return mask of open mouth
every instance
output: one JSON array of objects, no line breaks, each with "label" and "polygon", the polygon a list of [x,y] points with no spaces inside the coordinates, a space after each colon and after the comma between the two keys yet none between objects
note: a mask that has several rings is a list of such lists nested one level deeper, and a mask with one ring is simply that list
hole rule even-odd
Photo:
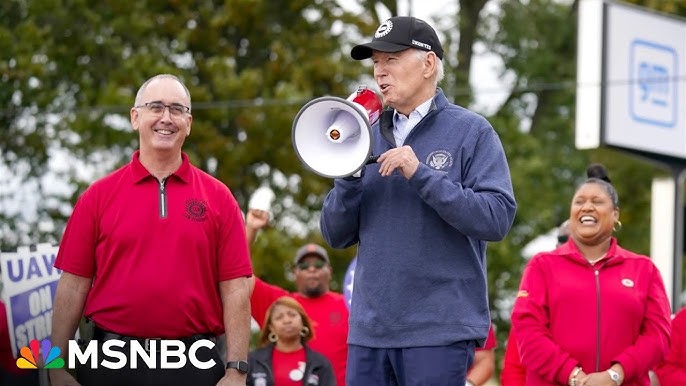
[{"label": "open mouth", "polygon": [[597,219],[595,217],[588,215],[584,215],[579,219],[580,223],[585,225],[589,225],[597,223]]}]

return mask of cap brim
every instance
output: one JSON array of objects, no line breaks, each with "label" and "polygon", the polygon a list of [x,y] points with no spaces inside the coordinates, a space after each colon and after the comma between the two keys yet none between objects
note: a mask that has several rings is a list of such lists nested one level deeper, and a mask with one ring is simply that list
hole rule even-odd
[{"label": "cap brim", "polygon": [[351,57],[356,60],[361,60],[366,59],[372,57],[373,51],[390,52],[398,52],[410,48],[409,46],[392,43],[388,42],[380,41],[374,41],[372,42],[358,45],[352,48],[351,53]]},{"label": "cap brim", "polygon": [[295,260],[296,265],[298,263],[305,258],[311,256],[315,256],[328,263],[329,261],[329,259],[325,256],[317,252],[313,251],[314,252],[311,252],[304,254]]}]

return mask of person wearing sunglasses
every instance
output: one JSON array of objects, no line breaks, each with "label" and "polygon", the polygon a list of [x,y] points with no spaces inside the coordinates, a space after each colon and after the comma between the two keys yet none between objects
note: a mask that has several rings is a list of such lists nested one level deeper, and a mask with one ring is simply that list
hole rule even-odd
[{"label": "person wearing sunglasses", "polygon": [[[347,384],[345,378],[348,349],[347,343],[348,327],[348,310],[344,296],[340,293],[329,290],[332,277],[332,269],[327,251],[320,245],[309,243],[297,249],[293,259],[293,273],[295,280],[296,292],[292,293],[280,287],[266,283],[255,275],[250,279],[253,289],[251,299],[251,308],[252,316],[260,326],[264,326],[266,311],[274,301],[283,296],[289,295],[301,304],[307,314],[314,322],[315,337],[307,344],[314,350],[318,351],[330,361],[333,367],[337,384],[342,386]],[[258,232],[269,224],[269,214],[266,210],[250,209],[246,216],[246,235],[249,245],[253,242]]]}]

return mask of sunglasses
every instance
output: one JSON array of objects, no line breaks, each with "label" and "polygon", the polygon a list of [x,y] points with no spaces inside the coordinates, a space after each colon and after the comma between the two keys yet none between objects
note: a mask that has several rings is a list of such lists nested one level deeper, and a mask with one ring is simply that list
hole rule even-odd
[{"label": "sunglasses", "polygon": [[569,237],[568,235],[558,235],[557,238],[558,244],[566,243]]},{"label": "sunglasses", "polygon": [[298,269],[302,270],[306,270],[313,266],[317,269],[321,269],[327,264],[322,260],[317,260],[310,262],[302,261],[297,263],[296,265]]}]

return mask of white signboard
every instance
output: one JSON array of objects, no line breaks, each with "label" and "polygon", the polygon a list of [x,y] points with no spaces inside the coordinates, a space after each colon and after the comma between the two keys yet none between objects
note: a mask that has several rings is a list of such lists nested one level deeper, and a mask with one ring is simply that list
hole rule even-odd
[{"label": "white signboard", "polygon": [[61,271],[53,267],[57,255],[58,247],[47,244],[39,244],[33,251],[28,247],[19,247],[16,253],[0,253],[0,259],[3,289],[3,300],[7,309],[7,315],[12,351],[15,357],[21,348],[29,345],[30,341],[35,339],[39,341],[50,338],[54,294]]},{"label": "white signboard", "polygon": [[582,149],[593,148],[605,145],[686,160],[686,20],[623,3],[606,0],[585,0],[580,3],[579,38],[577,85],[576,145]]}]

